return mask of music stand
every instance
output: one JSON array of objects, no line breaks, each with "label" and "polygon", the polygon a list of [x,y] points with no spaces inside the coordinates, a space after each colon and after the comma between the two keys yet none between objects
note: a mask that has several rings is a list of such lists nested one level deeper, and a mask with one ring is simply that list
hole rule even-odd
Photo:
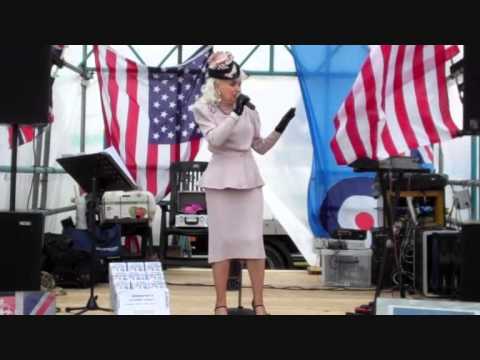
[{"label": "music stand", "polygon": [[128,191],[135,190],[137,187],[115,160],[107,151],[93,154],[85,154],[57,159],[57,161],[64,169],[77,183],[81,188],[89,194],[87,198],[87,227],[92,239],[91,256],[90,281],[90,296],[85,307],[66,308],[66,312],[79,311],[76,315],[80,315],[90,311],[102,311],[111,312],[112,310],[99,307],[97,303],[97,296],[94,295],[95,279],[96,247],[97,242],[95,232],[96,219],[95,219],[98,209],[99,200],[105,191]]}]

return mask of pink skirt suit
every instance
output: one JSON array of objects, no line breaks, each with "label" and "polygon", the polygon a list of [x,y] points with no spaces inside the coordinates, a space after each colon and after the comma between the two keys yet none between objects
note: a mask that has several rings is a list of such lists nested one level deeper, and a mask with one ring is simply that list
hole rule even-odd
[{"label": "pink skirt suit", "polygon": [[251,150],[263,155],[273,147],[280,137],[280,133],[274,131],[266,138],[262,138],[260,134],[260,120],[257,112],[246,107],[241,117],[235,114],[226,115],[215,105],[211,104],[197,103],[193,108],[196,121],[208,144],[212,157],[206,170],[200,181],[200,186],[205,190],[209,225],[209,255],[208,260],[210,264],[232,259],[266,259],[263,241],[263,212],[264,202],[262,188],[264,184]]}]

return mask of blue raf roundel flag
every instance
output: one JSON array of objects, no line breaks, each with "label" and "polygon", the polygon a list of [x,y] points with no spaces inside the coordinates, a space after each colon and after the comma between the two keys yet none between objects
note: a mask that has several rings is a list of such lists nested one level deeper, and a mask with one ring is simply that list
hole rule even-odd
[{"label": "blue raf roundel flag", "polygon": [[369,230],[377,226],[377,200],[372,196],[374,179],[365,177],[355,177],[342,180],[330,188],[321,206],[320,213],[320,221],[322,225],[330,234],[337,229],[341,228],[344,229]]}]

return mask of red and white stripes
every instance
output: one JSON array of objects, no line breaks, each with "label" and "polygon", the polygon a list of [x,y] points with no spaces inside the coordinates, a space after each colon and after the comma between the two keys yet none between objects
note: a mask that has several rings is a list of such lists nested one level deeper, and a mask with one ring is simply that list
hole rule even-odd
[{"label": "red and white stripes", "polygon": [[445,63],[460,51],[457,46],[434,45],[377,45],[371,47],[369,55],[351,91],[342,105],[334,120],[336,131],[331,147],[338,164],[347,165],[360,158],[382,159],[399,155],[411,149],[417,149],[454,138],[459,132],[450,114],[447,90]]}]

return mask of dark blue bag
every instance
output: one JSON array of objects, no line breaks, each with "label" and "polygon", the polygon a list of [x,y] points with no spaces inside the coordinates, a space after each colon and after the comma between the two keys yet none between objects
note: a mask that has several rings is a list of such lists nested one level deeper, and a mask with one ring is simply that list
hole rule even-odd
[{"label": "dark blue bag", "polygon": [[[103,228],[96,226],[95,230],[96,250],[97,256],[100,258],[119,257],[121,253],[121,225],[116,224],[112,226]],[[66,227],[63,231],[64,235],[68,236],[72,241],[74,250],[86,252],[90,254],[92,249],[92,236],[88,230],[79,230],[72,227]]]}]

